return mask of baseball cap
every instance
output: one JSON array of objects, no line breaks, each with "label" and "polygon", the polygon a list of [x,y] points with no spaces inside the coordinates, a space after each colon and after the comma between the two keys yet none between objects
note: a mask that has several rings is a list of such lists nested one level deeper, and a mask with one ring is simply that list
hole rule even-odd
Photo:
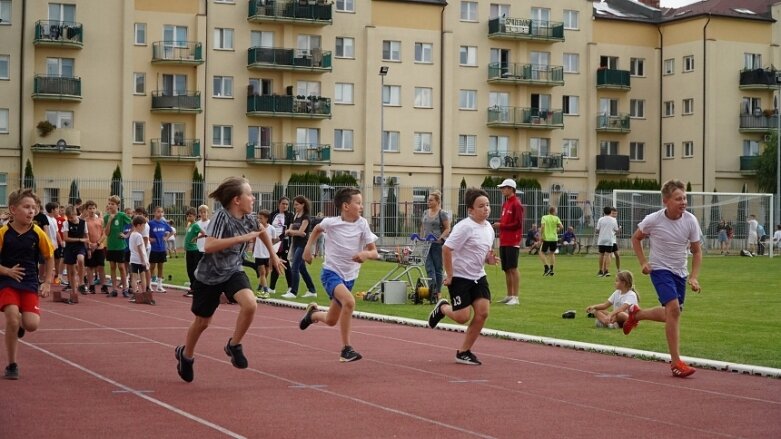
[{"label": "baseball cap", "polygon": [[514,189],[516,189],[517,186],[515,181],[512,179],[505,179],[501,184],[496,187],[500,187],[498,188],[506,187],[510,187]]}]

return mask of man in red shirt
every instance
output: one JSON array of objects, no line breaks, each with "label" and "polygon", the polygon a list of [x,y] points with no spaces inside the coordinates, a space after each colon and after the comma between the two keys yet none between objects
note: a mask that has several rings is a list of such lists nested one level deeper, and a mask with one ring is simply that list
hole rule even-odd
[{"label": "man in red shirt", "polygon": [[519,292],[520,274],[518,268],[519,253],[522,236],[522,228],[524,216],[524,209],[516,194],[516,182],[512,179],[506,179],[498,186],[505,198],[499,222],[493,224],[499,231],[501,269],[505,272],[507,291],[507,296],[499,302],[509,305],[519,305]]}]

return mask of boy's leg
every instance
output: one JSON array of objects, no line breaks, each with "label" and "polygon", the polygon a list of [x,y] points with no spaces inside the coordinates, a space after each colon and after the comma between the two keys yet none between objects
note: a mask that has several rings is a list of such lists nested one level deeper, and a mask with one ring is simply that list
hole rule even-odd
[{"label": "boy's leg", "polygon": [[191,359],[194,357],[194,349],[202,333],[206,330],[210,323],[212,318],[210,317],[204,317],[196,316],[194,320],[189,327],[186,337],[185,343],[184,356]]},{"label": "boy's leg", "polygon": [[266,279],[267,273],[266,266],[262,265],[258,265],[258,276],[259,286],[263,289],[267,288],[267,277]]},{"label": "boy's leg", "polygon": [[234,294],[234,299],[240,306],[239,313],[236,322],[236,326],[232,337],[231,338],[231,344],[236,345],[240,344],[243,337],[251,325],[257,308],[257,301],[251,289],[242,289]]},{"label": "boy's leg", "polygon": [[[474,311],[472,319],[467,328],[465,337],[460,350],[462,352],[471,350],[471,348],[480,334],[483,327],[488,316],[490,307],[490,301],[483,298],[478,298],[471,304]],[[469,311],[469,307],[464,309]]]},{"label": "boy's leg", "polygon": [[18,341],[18,335],[17,335],[21,321],[20,314],[18,306],[9,304],[3,310],[6,322],[5,329],[5,343],[8,359],[8,363],[11,364],[16,362],[16,356]]},{"label": "boy's leg", "polygon": [[672,364],[676,364],[680,360],[679,339],[680,306],[678,300],[671,300],[665,304],[664,308],[665,314],[665,332],[667,340],[669,352],[670,352]]},{"label": "boy's leg", "polygon": [[[350,346],[351,321],[353,312],[355,307],[355,299],[344,284],[339,284],[334,290],[334,301],[332,301],[332,308],[337,308],[333,306],[334,302],[337,301],[341,304],[338,308],[338,315],[337,318],[340,323],[340,333],[343,346]],[[329,315],[331,314],[331,310],[329,307]]]},{"label": "boy's leg", "polygon": [[617,250],[613,252],[613,256],[615,257],[615,261],[616,267],[617,272],[620,271],[620,257],[619,250],[618,252]]}]

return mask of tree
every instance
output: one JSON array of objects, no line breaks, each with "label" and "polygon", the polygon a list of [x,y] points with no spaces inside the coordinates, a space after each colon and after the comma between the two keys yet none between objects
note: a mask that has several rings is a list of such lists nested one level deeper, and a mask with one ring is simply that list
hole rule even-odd
[{"label": "tree", "polygon": [[462,180],[460,184],[458,195],[458,213],[457,219],[463,219],[467,217],[467,209],[464,200],[467,185],[465,180],[462,176]]},{"label": "tree", "polygon": [[23,188],[31,188],[34,190],[36,189],[36,185],[32,167],[30,160],[28,159],[26,163],[23,180]]},{"label": "tree", "polygon": [[[746,197],[741,196],[738,205],[737,217],[736,222],[734,229],[734,234],[735,238],[743,239],[747,236],[746,226],[747,228],[747,212],[748,202]],[[747,193],[747,186],[745,183],[742,188],[742,193]]]},{"label": "tree", "polygon": [[400,218],[398,218],[398,209],[397,198],[395,192],[394,184],[388,184],[388,195],[386,199],[385,226],[385,232],[386,236],[398,236]]},{"label": "tree", "polygon": [[160,162],[157,162],[155,168],[153,180],[152,197],[152,202],[149,210],[151,214],[151,210],[158,206],[163,206],[163,186],[161,172]]},{"label": "tree", "polygon": [[123,188],[121,171],[119,165],[117,165],[112,175],[111,182],[111,191],[110,195],[117,195],[120,199],[120,204],[119,208],[122,209],[124,197],[123,196]]},{"label": "tree", "polygon": [[191,206],[197,209],[201,205],[204,203],[204,178],[202,174],[201,175],[197,167],[198,166],[194,166],[192,179],[191,198]]},{"label": "tree", "polygon": [[70,186],[68,201],[69,204],[74,205],[76,204],[76,200],[80,198],[78,182],[74,179],[73,179]]},{"label": "tree", "polygon": [[772,193],[776,193],[777,173],[776,175],[778,131],[773,131],[765,143],[765,147],[759,156],[759,160],[756,177],[759,190],[763,192]]},{"label": "tree", "polygon": [[709,224],[708,228],[707,235],[716,237],[718,233],[717,231],[718,225],[721,219],[721,210],[719,204],[719,198],[717,194],[715,194],[716,191],[714,187],[714,193],[711,200],[710,215]]}]

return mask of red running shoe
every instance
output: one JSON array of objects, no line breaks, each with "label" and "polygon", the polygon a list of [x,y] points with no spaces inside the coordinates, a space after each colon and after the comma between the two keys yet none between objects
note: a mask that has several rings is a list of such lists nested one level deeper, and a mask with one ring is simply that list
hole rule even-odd
[{"label": "red running shoe", "polygon": [[636,305],[634,304],[629,307],[628,313],[628,317],[623,326],[623,334],[627,335],[638,325],[638,321],[636,319],[636,315],[641,309]]},{"label": "red running shoe", "polygon": [[671,365],[671,370],[674,377],[684,378],[689,376],[696,372],[696,369],[692,368],[682,361],[679,361]]}]

